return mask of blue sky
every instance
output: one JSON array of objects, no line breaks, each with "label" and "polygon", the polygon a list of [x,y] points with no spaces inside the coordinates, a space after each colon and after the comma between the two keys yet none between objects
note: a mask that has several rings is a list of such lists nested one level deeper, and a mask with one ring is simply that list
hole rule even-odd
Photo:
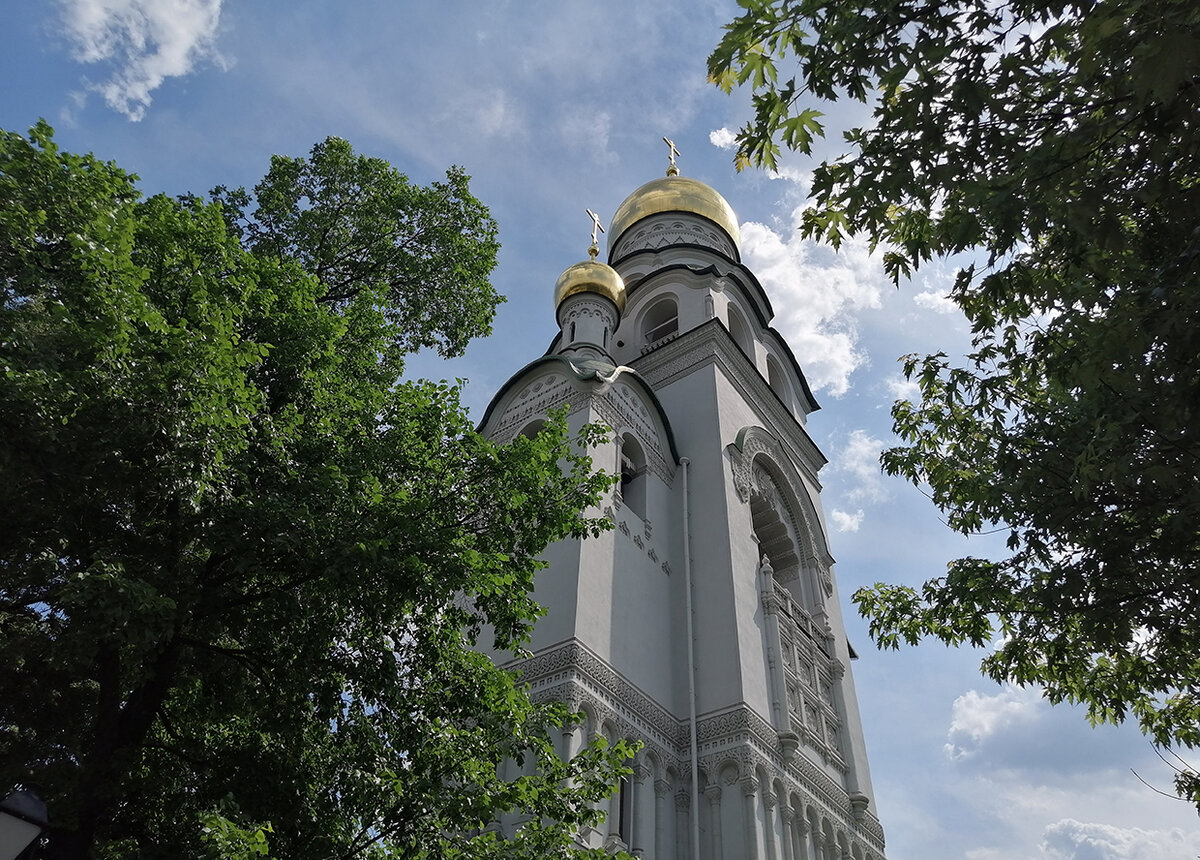
[{"label": "blue sky", "polygon": [[[824,497],[842,595],[878,580],[919,584],[959,554],[992,552],[988,539],[966,541],[948,532],[930,503],[911,486],[879,474],[875,459],[890,439],[889,404],[905,392],[896,358],[909,352],[962,352],[968,343],[965,324],[945,299],[953,267],[934,265],[897,290],[885,282],[878,260],[853,241],[838,254],[799,239],[795,230],[812,161],[788,158],[777,175],[734,172],[727,138],[748,114],[745,95],[726,96],[705,83],[704,60],[737,9],[731,0],[465,2],[461,0],[334,3],[329,0],[66,0],[40,4],[8,0],[0,36],[0,127],[21,132],[45,116],[65,149],[93,152],[141,175],[145,192],[202,192],[218,184],[253,186],[273,153],[301,154],[329,134],[347,138],[362,152],[383,157],[419,182],[435,180],[452,162],[466,166],[476,194],[494,210],[503,247],[494,282],[507,297],[491,336],[451,363],[420,356],[411,369],[424,376],[470,379],[466,399],[476,416],[506,377],[543,351],[555,331],[550,293],[559,271],[584,258],[590,229],[586,206],[608,219],[626,194],[665,168],[664,135],[676,140],[682,172],[710,183],[729,199],[742,224],[744,258],[762,280],[777,310],[776,325],[788,338],[824,409],[810,418],[809,430],[828,456]],[[847,607],[847,622],[861,659],[854,665],[877,798],[891,857],[985,860],[1182,860],[1200,855],[1200,824],[1191,806],[1156,794],[1133,775],[1169,792],[1171,774],[1133,727],[1090,729],[1079,711],[1048,707],[1036,691],[1002,688],[978,676],[979,654],[932,645],[885,654],[871,647],[862,621]],[[857,123],[863,111],[831,107],[832,126]],[[836,142],[823,146],[821,156],[837,155]]]}]

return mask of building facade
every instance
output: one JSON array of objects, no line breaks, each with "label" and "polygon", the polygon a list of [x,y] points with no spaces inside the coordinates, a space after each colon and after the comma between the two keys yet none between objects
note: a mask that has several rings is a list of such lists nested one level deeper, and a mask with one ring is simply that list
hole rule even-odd
[{"label": "building facade", "polygon": [[817,404],[789,347],[771,325],[773,312],[764,290],[740,258],[737,217],[715,189],[677,173],[673,164],[667,176],[644,184],[624,201],[607,229],[608,264],[592,259],[565,270],[553,294],[560,332],[546,354],[519,371],[493,398],[482,423],[483,432],[501,442],[537,430],[548,411],[566,406],[572,427],[599,422],[614,428],[610,443],[592,451],[596,464],[622,477],[600,507],[616,527],[598,538],[560,542],[546,551],[550,566],[538,579],[536,598],[548,609],[520,666],[535,698],[561,699],[587,719],[563,733],[561,753],[569,757],[596,735],[641,741],[632,776],[613,796],[605,824],[581,837],[592,847],[624,848],[652,860],[884,860],[884,838],[875,810],[850,661],[820,498],[819,472],[826,461],[804,428]]}]

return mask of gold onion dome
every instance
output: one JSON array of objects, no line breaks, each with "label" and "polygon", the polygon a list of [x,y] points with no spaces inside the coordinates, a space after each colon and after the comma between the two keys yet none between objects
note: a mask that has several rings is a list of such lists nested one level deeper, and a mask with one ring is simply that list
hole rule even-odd
[{"label": "gold onion dome", "polygon": [[706,184],[695,179],[675,174],[653,180],[643,185],[627,197],[617,210],[607,232],[611,249],[627,229],[640,220],[659,213],[679,211],[699,215],[717,224],[740,250],[740,233],[736,216],[729,204],[719,193]]},{"label": "gold onion dome", "polygon": [[580,293],[589,292],[605,296],[614,302],[619,313],[623,312],[626,304],[626,295],[625,286],[621,277],[616,270],[605,264],[592,259],[574,264],[566,269],[557,280],[554,292],[554,302],[556,310],[567,297]]}]

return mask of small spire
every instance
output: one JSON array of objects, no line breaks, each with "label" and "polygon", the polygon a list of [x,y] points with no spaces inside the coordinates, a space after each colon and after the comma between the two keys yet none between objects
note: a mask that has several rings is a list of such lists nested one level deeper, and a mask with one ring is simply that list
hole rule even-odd
[{"label": "small spire", "polygon": [[679,175],[679,171],[675,161],[676,156],[681,155],[674,143],[670,138],[662,137],[663,141],[668,145],[669,166],[666,173],[667,176],[675,176]]},{"label": "small spire", "polygon": [[588,208],[584,209],[591,219],[593,224],[591,234],[591,244],[588,250],[590,259],[595,260],[599,254],[598,239],[598,232],[601,233],[605,232],[598,215]]}]

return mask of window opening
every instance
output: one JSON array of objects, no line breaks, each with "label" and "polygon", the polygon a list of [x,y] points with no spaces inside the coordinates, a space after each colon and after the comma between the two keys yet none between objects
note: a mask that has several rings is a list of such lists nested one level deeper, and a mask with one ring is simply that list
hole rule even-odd
[{"label": "window opening", "polygon": [[772,389],[790,409],[791,405],[790,391],[781,367],[774,357],[768,356],[767,360],[768,378],[769,385]]},{"label": "window opening", "polygon": [[744,354],[753,361],[754,353],[748,328],[739,311],[731,304],[728,308],[728,331]]},{"label": "window opening", "polygon": [[646,343],[654,343],[676,333],[678,329],[678,309],[674,299],[666,299],[655,304],[648,310],[643,318],[642,329],[643,338]]},{"label": "window opening", "polygon": [[618,833],[619,838],[628,846],[631,841],[632,809],[632,794],[629,777],[621,777],[619,792],[619,810]]},{"label": "window opening", "polygon": [[646,461],[640,447],[631,434],[626,434],[622,437],[619,459],[621,497],[624,503],[634,513],[644,519],[646,515]]}]

